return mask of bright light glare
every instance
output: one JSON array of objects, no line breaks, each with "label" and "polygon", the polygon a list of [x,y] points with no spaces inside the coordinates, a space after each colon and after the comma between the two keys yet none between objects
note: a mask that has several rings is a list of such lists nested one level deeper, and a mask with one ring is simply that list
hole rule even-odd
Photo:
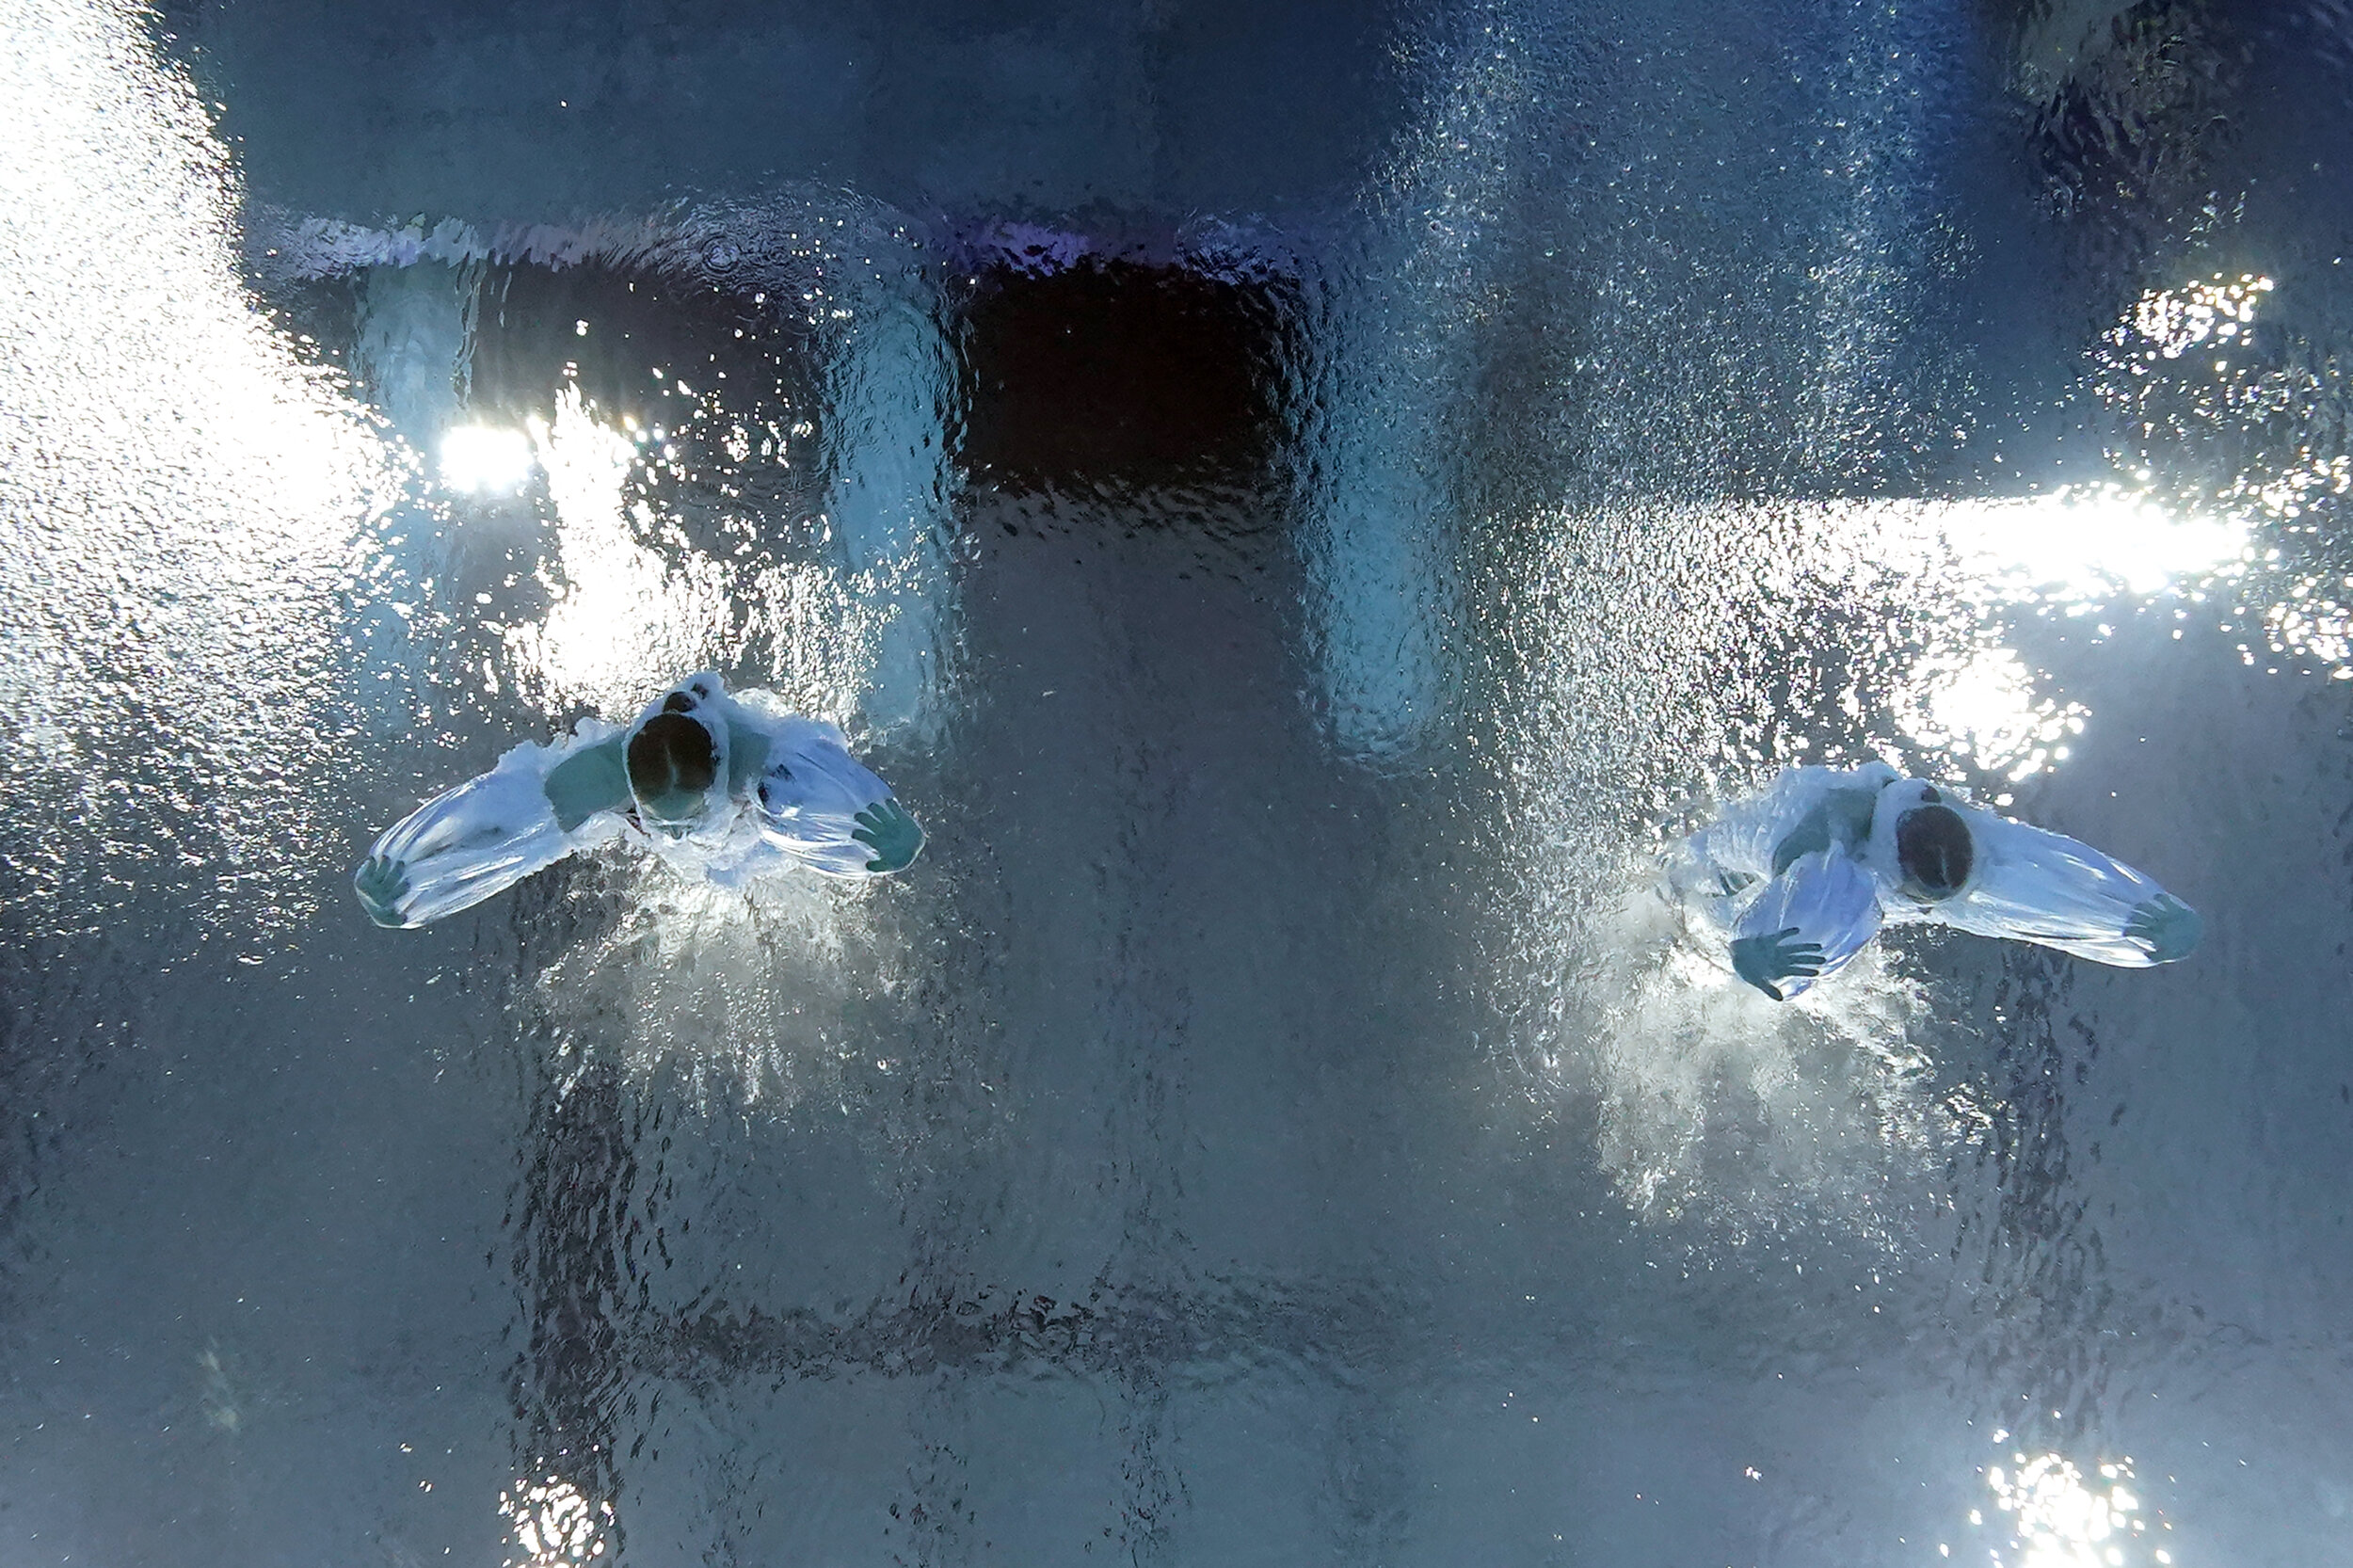
[{"label": "bright light glare", "polygon": [[2012,649],[1987,647],[1961,660],[1931,659],[1913,670],[1897,696],[1906,731],[1919,743],[1964,756],[1985,770],[2006,774],[2015,783],[2066,757],[2068,736],[2081,732],[2086,711],[2079,705],[2038,696],[2032,672]]},{"label": "bright light glare", "polygon": [[2179,579],[2214,571],[2240,562],[2248,542],[2243,527],[2221,520],[2176,517],[2142,496],[2109,486],[2062,488],[2043,497],[1966,503],[1951,508],[1943,520],[1949,542],[1965,559],[1993,574],[2020,580],[2061,602],[2096,602],[2117,589],[2138,597],[2160,593]]},{"label": "bright light glare", "polygon": [[540,1481],[518,1481],[511,1492],[501,1492],[498,1512],[511,1522],[514,1543],[522,1555],[506,1557],[504,1568],[577,1568],[605,1555],[615,1511],[609,1502],[592,1505],[578,1488],[553,1475]]},{"label": "bright light glare", "polygon": [[2275,281],[2268,277],[2244,273],[2234,281],[2223,277],[2191,282],[2177,290],[2155,290],[2145,293],[2126,320],[2107,334],[2107,342],[2148,361],[2178,359],[2195,349],[2227,349],[2253,322],[2261,296],[2275,290]]},{"label": "bright light glare", "polygon": [[[2015,1559],[1993,1553],[1993,1560],[2007,1568],[2116,1568],[2151,1562],[2147,1521],[2139,1516],[2140,1501],[2129,1485],[2132,1475],[2129,1460],[2102,1464],[2096,1477],[2087,1477],[2074,1464],[2057,1454],[2016,1455],[2016,1469],[1993,1466],[1986,1474],[1998,1509],[2009,1517]],[[2157,1563],[2170,1562],[2169,1553],[2158,1549],[2152,1555]]]},{"label": "bright light glare", "polygon": [[[235,161],[180,65],[167,63],[139,7],[76,0],[13,0],[0,8],[0,714],[5,714],[12,825],[34,840],[65,836],[88,854],[8,856],[9,891],[63,910],[67,897],[100,896],[139,845],[171,842],[191,878],[184,890],[241,943],[307,916],[308,896],[292,892],[335,818],[322,809],[334,775],[322,748],[287,764],[282,734],[323,725],[355,656],[338,586],[361,553],[382,550],[371,526],[397,492],[381,442],[337,383],[254,299],[241,271]],[[100,763],[102,738],[136,732],[204,808],[192,819],[140,809]],[[70,749],[43,755],[19,737],[69,736]]]},{"label": "bright light glare", "polygon": [[533,442],[523,431],[475,425],[450,429],[442,439],[440,459],[442,480],[452,488],[475,492],[514,491],[529,480],[536,462]]},{"label": "bright light glare", "polygon": [[650,549],[639,534],[653,534],[660,521],[645,500],[625,510],[625,485],[640,456],[633,441],[595,420],[574,388],[561,393],[553,424],[534,426],[555,519],[562,587],[543,625],[516,632],[517,651],[562,700],[587,700],[605,712],[624,711],[641,701],[645,689],[712,662],[718,648],[712,634],[728,621],[730,604],[724,570],[695,551]]}]

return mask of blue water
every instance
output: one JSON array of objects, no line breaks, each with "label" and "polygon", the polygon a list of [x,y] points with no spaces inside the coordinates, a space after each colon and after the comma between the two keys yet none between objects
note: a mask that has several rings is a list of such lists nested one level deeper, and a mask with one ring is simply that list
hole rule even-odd
[{"label": "blue water", "polygon": [[[829,1564],[2299,1565],[2351,1561],[2353,983],[2353,552],[2344,541],[2353,323],[2353,16],[2338,1],[1583,5],[423,5],[21,0],[0,21],[0,1563]],[[502,751],[710,665],[842,723],[933,834],[911,875],[848,893],[805,881],[721,896],[615,849],[419,934],[369,927],[344,884],[375,832]],[[1730,984],[1660,889],[1661,847],[1780,764],[1876,758],[1954,783],[2141,865],[2205,912],[2205,949],[2154,972],[1914,932],[1787,1009]]]}]

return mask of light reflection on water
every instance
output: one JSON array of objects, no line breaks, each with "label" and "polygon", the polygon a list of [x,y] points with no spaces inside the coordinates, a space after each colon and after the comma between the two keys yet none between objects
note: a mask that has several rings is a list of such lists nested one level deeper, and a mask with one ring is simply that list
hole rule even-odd
[{"label": "light reflection on water", "polygon": [[679,674],[716,664],[737,611],[721,566],[698,552],[673,548],[656,552],[662,521],[643,501],[630,507],[625,486],[641,458],[637,442],[590,415],[576,389],[561,392],[552,423],[535,423],[532,431],[554,515],[556,596],[544,623],[514,632],[511,640],[526,684],[545,691],[543,706],[552,712],[582,701],[618,722]]},{"label": "light reflection on water", "polygon": [[511,1522],[513,1544],[521,1554],[505,1558],[505,1568],[574,1568],[606,1556],[616,1512],[609,1500],[593,1504],[577,1487],[552,1474],[540,1480],[518,1480],[498,1497],[498,1513]]},{"label": "light reflection on water", "polygon": [[1982,1511],[1972,1511],[1972,1526],[1990,1526],[2009,1538],[1987,1551],[1991,1562],[2004,1568],[2169,1568],[2177,1559],[2160,1541],[2171,1526],[2158,1516],[2159,1534],[2152,1537],[2129,1458],[2099,1463],[2090,1475],[2060,1453],[2012,1453],[2009,1465],[1989,1465],[1985,1473],[1998,1516],[1989,1521]]},{"label": "light reflection on water", "polygon": [[2080,704],[2039,696],[2032,672],[2012,649],[1993,646],[1958,657],[1936,655],[1924,658],[1895,694],[1905,734],[1930,752],[1946,752],[1968,765],[2016,783],[2066,759],[2065,736],[2081,732],[2088,711]]},{"label": "light reflection on water", "polygon": [[438,464],[443,482],[456,488],[471,491],[513,491],[523,488],[535,470],[534,436],[540,434],[480,425],[465,425],[450,429],[441,439]]},{"label": "light reflection on water", "polygon": [[283,932],[310,911],[307,872],[341,831],[331,786],[344,656],[338,606],[363,528],[397,493],[399,479],[353,401],[253,308],[236,269],[237,191],[202,108],[184,77],[153,70],[136,21],[115,9],[63,0],[33,0],[0,16],[0,90],[12,104],[0,232],[0,707],[7,728],[40,744],[7,746],[0,776],[19,808],[2,828],[11,891],[38,890],[69,924],[124,901],[126,868],[136,881],[189,886],[200,919],[251,941],[255,929]]},{"label": "light reflection on water", "polygon": [[1993,596],[2017,603],[2079,612],[2122,595],[2147,597],[2238,569],[2249,542],[2246,524],[2222,518],[2180,516],[2153,497],[2108,485],[2080,488],[2062,487],[2044,497],[1956,503],[1918,507],[1919,521],[1939,531],[1963,568],[1983,577]]},{"label": "light reflection on water", "polygon": [[847,721],[858,711],[888,611],[873,608],[837,567],[823,560],[783,558],[745,564],[714,555],[688,539],[677,520],[630,493],[638,475],[661,472],[678,458],[678,450],[647,429],[633,435],[600,421],[573,388],[557,396],[553,419],[530,427],[552,512],[552,556],[544,569],[552,600],[542,621],[508,629],[516,681],[552,714],[583,702],[618,723],[680,673],[704,667],[737,668],[750,648],[771,649],[771,664],[756,679],[797,712]]}]

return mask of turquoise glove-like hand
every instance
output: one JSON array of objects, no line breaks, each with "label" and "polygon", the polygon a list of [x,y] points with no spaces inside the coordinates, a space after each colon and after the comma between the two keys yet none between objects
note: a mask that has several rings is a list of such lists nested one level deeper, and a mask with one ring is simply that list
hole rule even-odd
[{"label": "turquoise glove-like hand", "polygon": [[374,856],[363,862],[355,874],[353,884],[355,891],[370,919],[380,927],[398,928],[406,923],[396,907],[398,902],[409,889],[410,885],[404,865],[387,856]]},{"label": "turquoise glove-like hand", "polygon": [[2168,963],[2185,957],[2198,946],[2202,936],[2202,920],[2196,911],[2169,894],[2161,894],[2137,905],[2132,912],[2122,935],[2146,946],[2153,963]]},{"label": "turquoise glove-like hand", "polygon": [[1786,999],[1776,983],[1790,978],[1814,979],[1821,972],[1823,953],[1819,943],[1789,941],[1800,934],[1798,927],[1788,927],[1772,934],[1738,938],[1731,943],[1732,963],[1738,977],[1778,1002]]},{"label": "turquoise glove-like hand", "polygon": [[876,857],[867,862],[867,871],[882,873],[896,872],[913,862],[924,841],[924,834],[912,817],[892,797],[856,813],[856,827],[850,837],[872,849]]}]

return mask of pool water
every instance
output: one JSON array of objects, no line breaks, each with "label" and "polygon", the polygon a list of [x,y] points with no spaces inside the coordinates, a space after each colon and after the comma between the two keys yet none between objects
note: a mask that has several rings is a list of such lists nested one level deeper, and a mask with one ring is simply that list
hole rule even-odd
[{"label": "pool water", "polygon": [[[2353,1561],[2353,557],[2346,363],[2353,359],[2353,16],[2339,0],[1659,4],[789,6],[24,0],[0,16],[0,1560],[9,1563],[1482,1563],[2071,1568]],[[592,712],[616,719],[698,667],[840,722],[931,834],[905,877],[720,892],[616,846],[419,933],[370,927],[347,889],[368,840],[424,797]],[[2155,971],[1913,929],[1789,1007],[1737,985],[1665,888],[1673,839],[1783,765],[1881,759],[2112,851],[2202,910],[2206,946]]]}]

